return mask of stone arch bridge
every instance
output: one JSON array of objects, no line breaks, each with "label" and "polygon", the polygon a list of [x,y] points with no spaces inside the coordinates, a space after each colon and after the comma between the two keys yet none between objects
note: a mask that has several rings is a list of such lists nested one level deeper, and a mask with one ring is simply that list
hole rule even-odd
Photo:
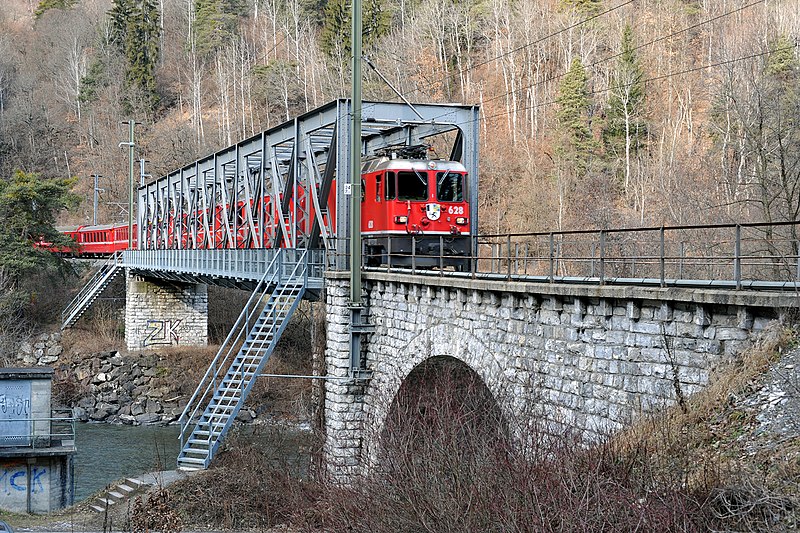
[{"label": "stone arch bridge", "polygon": [[[799,304],[797,295],[790,293],[758,293],[727,290],[618,286],[596,286],[468,279],[374,272],[365,276],[364,297],[374,331],[363,350],[372,378],[364,383],[332,379],[325,382],[324,412],[326,436],[325,449],[329,472],[343,481],[367,472],[377,454],[380,432],[389,406],[406,377],[421,364],[435,357],[447,356],[459,360],[480,376],[506,415],[534,411],[583,431],[587,438],[622,427],[639,413],[675,403],[678,388],[686,397],[708,385],[715,367],[737,355],[761,330]],[[349,281],[341,275],[329,274],[326,283],[327,342],[325,360],[327,375],[347,378],[349,367]]]}]

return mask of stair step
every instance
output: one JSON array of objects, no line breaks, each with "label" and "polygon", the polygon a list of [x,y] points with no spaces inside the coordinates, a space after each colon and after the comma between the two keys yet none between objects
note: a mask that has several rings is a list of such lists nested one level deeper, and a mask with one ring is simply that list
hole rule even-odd
[{"label": "stair step", "polygon": [[92,504],[90,504],[90,509],[91,509],[96,512],[100,513],[104,513],[107,510],[106,507],[102,507]]},{"label": "stair step", "polygon": [[133,492],[135,489],[125,484],[118,484],[116,488],[124,492],[129,493]]},{"label": "stair step", "polygon": [[193,464],[204,464],[205,460],[203,459],[190,457],[182,456],[177,460],[180,462],[188,463]]},{"label": "stair step", "polygon": [[209,452],[208,448],[199,449],[193,448],[188,448],[183,450],[181,457],[184,458],[197,459],[198,457],[202,459],[207,457]]},{"label": "stair step", "polygon": [[[266,360],[270,356],[285,322],[296,308],[298,299],[306,288],[303,281],[277,286],[265,304],[252,324],[241,347],[223,376],[220,384],[214,384],[213,396],[206,406],[198,420],[192,421],[195,425],[190,437],[186,441],[177,462],[179,469],[189,470],[205,468],[211,452],[224,437],[233,418],[242,406],[246,397],[245,392]],[[198,387],[198,392],[209,384],[205,382]]]}]

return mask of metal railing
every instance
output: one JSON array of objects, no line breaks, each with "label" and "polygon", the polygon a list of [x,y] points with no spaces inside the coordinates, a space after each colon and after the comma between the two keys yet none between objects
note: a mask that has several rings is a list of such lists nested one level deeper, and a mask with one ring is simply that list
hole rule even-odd
[{"label": "metal railing", "polygon": [[116,269],[122,265],[122,252],[116,252],[107,259],[89,281],[83,287],[79,293],[74,297],[63,311],[61,316],[62,324],[62,328],[80,312],[81,307],[85,306],[87,299],[91,299],[92,293],[100,288],[108,277],[113,274]]},{"label": "metal railing", "polygon": [[[29,418],[17,418],[0,421],[0,449],[14,448],[18,449],[22,448],[27,449],[64,448],[68,450],[75,450],[75,419],[72,415],[71,409],[52,409],[51,417]],[[26,426],[26,431],[15,433],[13,427]]]},{"label": "metal railing", "polygon": [[[307,286],[310,260],[308,251],[296,249],[277,249],[271,254],[272,260],[264,269],[260,280],[227,337],[220,347],[215,357],[181,415],[179,421],[181,428],[179,436],[180,446],[184,448],[188,439],[200,418],[226,377],[250,332],[273,296],[272,286],[278,291],[277,295],[284,295],[287,290]],[[209,421],[209,444],[220,435],[219,421],[214,422]],[[239,377],[244,388],[245,374],[238,368],[238,373],[231,377]],[[209,449],[209,462],[213,453],[213,449]],[[222,424],[230,422],[225,419]]]},{"label": "metal railing", "polygon": [[[279,252],[297,252],[298,258],[304,250],[297,250],[284,248],[276,249],[197,249],[135,250],[123,252],[123,266],[145,270],[158,270],[189,274],[238,278],[259,281]],[[326,266],[325,250],[310,250],[308,260],[308,278],[322,280]],[[292,254],[285,254],[283,261],[291,262]]]},{"label": "metal railing", "polygon": [[[449,237],[439,236],[440,244],[427,247],[440,253],[421,253],[417,243],[423,239],[415,235],[390,238],[380,254],[364,252],[364,265],[379,263],[377,270],[410,272],[416,274],[470,276],[496,279],[604,284],[640,284],[658,286],[701,286],[740,289],[799,289],[800,285],[800,221],[793,222],[675,226],[480,235],[472,239],[472,252],[462,256],[463,262],[447,250]],[[401,253],[392,242],[413,241],[410,250]]]}]

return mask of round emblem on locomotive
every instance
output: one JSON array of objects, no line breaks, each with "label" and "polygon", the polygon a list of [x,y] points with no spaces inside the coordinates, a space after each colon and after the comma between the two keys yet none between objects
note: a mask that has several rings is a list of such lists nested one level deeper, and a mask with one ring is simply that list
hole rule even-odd
[{"label": "round emblem on locomotive", "polygon": [[441,212],[441,208],[440,204],[434,203],[426,204],[426,217],[432,221],[436,221],[440,218]]}]

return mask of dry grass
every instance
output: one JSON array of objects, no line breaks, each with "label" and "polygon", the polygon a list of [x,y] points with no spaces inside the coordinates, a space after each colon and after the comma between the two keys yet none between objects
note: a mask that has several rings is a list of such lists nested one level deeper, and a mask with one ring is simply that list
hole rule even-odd
[{"label": "dry grass", "polygon": [[459,365],[418,369],[393,402],[382,438],[382,467],[355,486],[343,487],[299,474],[297,468],[278,459],[287,440],[275,435],[276,447],[267,451],[242,440],[230,444],[209,472],[182,485],[174,500],[186,520],[228,528],[268,528],[284,523],[303,531],[366,532],[429,531],[433,532],[494,531],[786,531],[797,527],[798,480],[800,473],[800,442],[770,440],[770,446],[751,452],[753,439],[739,401],[759,388],[765,371],[797,338],[791,329],[775,329],[719,373],[707,390],[660,414],[647,416],[627,431],[587,449],[578,435],[566,431],[557,438],[531,438],[532,448],[521,450],[508,439],[509,421],[503,419],[484,385]]},{"label": "dry grass", "polygon": [[797,344],[797,331],[786,327],[776,327],[767,331],[755,345],[717,373],[709,387],[692,397],[682,409],[677,407],[644,417],[629,430],[613,439],[613,444],[620,456],[645,455],[650,458],[646,468],[652,477],[683,488],[700,501],[706,514],[722,528],[740,531],[783,531],[800,526],[797,513],[800,508],[800,442],[796,439],[779,440],[774,436],[760,436],[754,435],[752,415],[742,408],[742,401],[758,389],[766,372],[785,350]]}]

